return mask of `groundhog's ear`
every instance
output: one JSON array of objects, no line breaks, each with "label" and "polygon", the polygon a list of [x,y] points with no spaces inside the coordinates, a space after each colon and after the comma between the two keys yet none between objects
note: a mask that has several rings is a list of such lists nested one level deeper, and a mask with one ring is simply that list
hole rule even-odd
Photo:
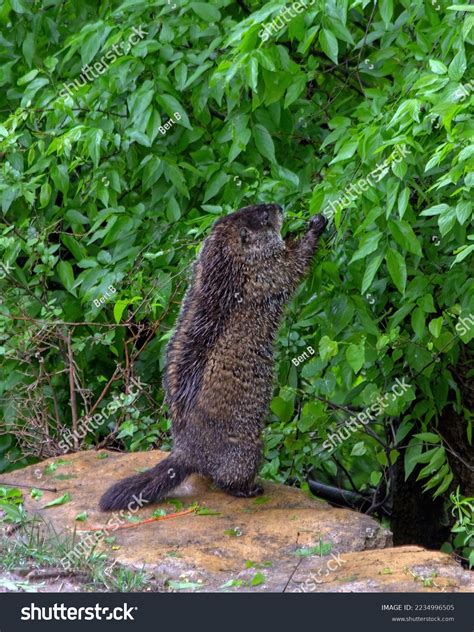
[{"label": "groundhog's ear", "polygon": [[247,228],[243,227],[240,230],[241,243],[244,244],[246,244],[250,242],[251,241],[250,232]]}]

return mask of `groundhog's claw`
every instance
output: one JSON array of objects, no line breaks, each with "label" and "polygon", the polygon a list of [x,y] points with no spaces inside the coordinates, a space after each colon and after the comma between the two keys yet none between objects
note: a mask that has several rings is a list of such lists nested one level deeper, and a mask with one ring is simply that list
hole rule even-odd
[{"label": "groundhog's claw", "polygon": [[256,483],[252,488],[248,489],[240,489],[236,488],[232,489],[228,489],[226,490],[230,495],[243,498],[251,498],[262,495],[265,492],[262,486]]},{"label": "groundhog's claw", "polygon": [[321,214],[317,214],[310,219],[309,225],[310,229],[314,231],[319,235],[323,232],[326,226],[328,221],[325,216]]}]

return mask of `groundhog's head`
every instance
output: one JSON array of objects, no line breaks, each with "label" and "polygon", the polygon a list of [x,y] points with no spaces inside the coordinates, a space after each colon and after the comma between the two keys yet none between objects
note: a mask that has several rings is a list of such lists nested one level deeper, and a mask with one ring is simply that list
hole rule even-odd
[{"label": "groundhog's head", "polygon": [[235,257],[247,259],[258,258],[266,258],[285,246],[280,233],[283,221],[283,213],[281,207],[276,204],[258,204],[242,208],[235,212],[219,219],[214,226],[213,232],[219,241],[224,242],[228,253]]}]

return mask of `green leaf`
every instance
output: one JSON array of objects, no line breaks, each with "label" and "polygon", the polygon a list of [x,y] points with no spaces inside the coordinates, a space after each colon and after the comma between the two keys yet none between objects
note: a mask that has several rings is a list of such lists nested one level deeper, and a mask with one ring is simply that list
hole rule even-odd
[{"label": "green leaf", "polygon": [[421,307],[417,307],[412,311],[411,316],[411,324],[416,334],[420,339],[423,337],[425,329],[425,315],[424,311]]},{"label": "green leaf", "polygon": [[89,218],[84,215],[78,211],[72,209],[67,211],[65,215],[65,219],[69,220],[72,223],[84,225],[89,224]]},{"label": "green leaf", "polygon": [[323,542],[321,539],[318,544],[312,547],[303,547],[295,550],[294,555],[301,557],[307,557],[315,555],[322,557],[329,554],[333,548],[332,542]]},{"label": "green leaf", "polygon": [[367,453],[367,449],[363,440],[360,442],[356,443],[353,447],[351,451],[351,456],[362,456],[366,454]]},{"label": "green leaf", "polygon": [[466,258],[473,252],[474,252],[474,245],[467,245],[460,248],[458,253],[451,265],[451,267],[456,264],[461,262]]},{"label": "green leaf", "polygon": [[404,259],[398,251],[389,248],[385,256],[390,277],[400,293],[404,295],[407,279],[407,273],[405,261]]},{"label": "green leaf", "polygon": [[256,91],[258,86],[258,60],[254,57],[250,57],[249,61],[245,68],[245,71],[248,84],[252,90]]},{"label": "green leaf", "polygon": [[345,357],[355,374],[359,372],[364,364],[365,360],[365,345],[363,344],[355,345],[357,344],[350,344],[346,350]]},{"label": "green leaf", "polygon": [[48,205],[49,201],[50,201],[51,195],[52,190],[50,184],[46,181],[42,186],[40,192],[40,207],[43,208]]},{"label": "green leaf", "polygon": [[28,32],[23,40],[22,48],[23,54],[27,63],[30,68],[32,64],[36,46],[36,40],[35,36],[33,32]]},{"label": "green leaf", "polygon": [[437,498],[439,496],[445,492],[449,487],[454,477],[453,473],[451,471],[444,479],[433,495],[433,499]]},{"label": "green leaf", "polygon": [[435,338],[438,338],[441,332],[442,326],[444,321],[443,317],[439,317],[430,321],[428,326],[429,330]]},{"label": "green leaf", "polygon": [[158,156],[151,156],[150,160],[148,160],[143,170],[142,185],[142,189],[144,193],[151,188],[159,179],[163,172],[164,166],[161,160]]},{"label": "green leaf", "polygon": [[263,584],[265,581],[265,576],[262,572],[257,572],[253,577],[250,582],[251,586],[257,586]]},{"label": "green leaf", "polygon": [[414,437],[420,440],[424,441],[428,443],[439,443],[440,441],[440,437],[438,434],[429,432],[421,432],[423,433],[418,433],[414,435]]},{"label": "green leaf", "polygon": [[319,33],[319,36],[318,36],[322,51],[336,64],[338,64],[338,43],[337,39],[333,33],[327,28],[323,28]]},{"label": "green leaf", "polygon": [[326,361],[333,357],[337,355],[338,351],[338,344],[336,341],[332,340],[327,336],[323,336],[319,343],[319,350],[320,356],[322,361]]},{"label": "green leaf", "polygon": [[302,93],[306,89],[307,79],[305,75],[298,75],[293,81],[287,90],[284,103],[284,108],[287,109]]},{"label": "green leaf", "polygon": [[38,73],[38,69],[33,69],[18,79],[17,84],[18,85],[23,85],[28,83],[35,78]]},{"label": "green leaf", "polygon": [[[177,125],[181,125],[190,130],[193,130],[187,114],[185,110],[181,104],[176,98],[171,95],[167,94],[158,94],[156,97],[156,101],[160,104],[168,115],[174,119]],[[180,116],[182,118],[175,117],[176,111]]]},{"label": "green leaf", "polygon": [[87,256],[87,251],[82,244],[79,243],[76,239],[69,235],[63,233],[61,236],[61,241],[72,254],[78,263]]},{"label": "green leaf", "polygon": [[114,319],[117,324],[120,323],[123,313],[126,308],[130,303],[130,299],[120,299],[115,302],[113,310]]},{"label": "green leaf", "polygon": [[409,477],[418,463],[418,460],[422,452],[423,446],[419,439],[413,438],[410,442],[405,451],[404,463],[405,475],[405,482]]},{"label": "green leaf", "polygon": [[472,5],[468,5],[464,4],[460,5],[459,4],[455,4],[448,7],[446,8],[449,10],[453,11],[474,12],[474,6]]},{"label": "green leaf", "polygon": [[457,82],[462,78],[467,68],[466,57],[463,49],[461,49],[454,57],[451,63],[448,68],[448,75],[450,79]]},{"label": "green leaf", "polygon": [[419,257],[422,257],[422,251],[421,246],[412,228],[409,223],[402,220],[393,221],[389,219],[388,224],[391,233],[398,245]]},{"label": "green leaf", "polygon": [[55,506],[63,505],[71,500],[71,496],[67,491],[66,493],[59,497],[42,506],[42,509],[49,508]]},{"label": "green leaf", "polygon": [[60,465],[59,461],[57,461],[55,462],[49,463],[44,469],[44,474],[47,475],[48,475],[56,471],[58,467],[59,463]]},{"label": "green leaf", "polygon": [[215,515],[221,515],[221,512],[216,511],[208,508],[202,508],[196,509],[196,515],[210,516]]},{"label": "green leaf", "polygon": [[327,419],[327,415],[324,403],[317,401],[306,403],[303,407],[297,423],[298,429],[304,432],[320,427]]},{"label": "green leaf", "polygon": [[67,261],[60,261],[57,267],[58,276],[61,282],[66,289],[74,295],[76,295],[74,288],[74,277],[73,270],[71,264]]},{"label": "green leaf", "polygon": [[410,194],[410,189],[406,186],[400,193],[398,199],[398,211],[400,219],[403,219],[408,203]]},{"label": "green leaf", "polygon": [[367,263],[361,287],[361,294],[365,294],[370,287],[377,272],[383,260],[385,252],[378,252],[370,258],[369,262]]},{"label": "green leaf", "polygon": [[379,8],[382,19],[386,25],[390,23],[392,18],[393,12],[393,0],[379,0]]},{"label": "green leaf", "polygon": [[422,216],[432,216],[439,215],[446,212],[451,207],[447,204],[443,203],[441,203],[424,210],[419,214]]},{"label": "green leaf", "polygon": [[104,37],[110,29],[105,30],[103,22],[99,21],[85,27],[86,35],[82,40],[80,50],[83,67],[91,62],[100,49]]},{"label": "green leaf", "polygon": [[87,145],[89,153],[95,167],[97,167],[99,163],[100,159],[100,155],[101,143],[104,133],[104,129],[96,129],[91,131],[88,136],[89,140],[88,139]]},{"label": "green leaf", "polygon": [[263,156],[272,162],[276,162],[274,144],[271,136],[267,129],[262,125],[258,124],[253,127],[253,136],[258,152]]},{"label": "green leaf", "polygon": [[341,161],[347,160],[353,156],[358,146],[358,140],[347,140],[342,146],[338,152],[337,156],[331,160],[329,164],[334,164]]},{"label": "green leaf", "polygon": [[[458,162],[462,161],[467,160],[473,156],[474,156],[474,144],[470,144],[462,149],[458,156]],[[466,201],[465,203],[469,205],[470,205],[470,203]]]},{"label": "green leaf", "polygon": [[204,203],[216,196],[225,184],[230,180],[229,176],[225,172],[221,171],[214,175],[209,182],[204,195],[203,202]]},{"label": "green leaf", "polygon": [[78,513],[75,518],[75,521],[83,522],[87,521],[88,516],[88,512],[87,511],[83,511],[79,513]]},{"label": "green leaf", "polygon": [[382,233],[377,231],[377,232],[374,231],[364,235],[360,243],[358,250],[354,254],[352,258],[349,263],[352,263],[360,259],[366,258],[368,254],[370,254],[376,250],[377,250],[379,241],[382,237]]},{"label": "green leaf", "polygon": [[229,580],[220,586],[219,585],[219,589],[224,589],[232,587],[239,587],[243,585],[244,584],[244,580],[240,579],[231,579],[233,580]]},{"label": "green leaf", "polygon": [[290,400],[290,401],[283,399],[280,395],[272,399],[270,406],[272,412],[279,418],[282,423],[287,423],[292,419],[294,411],[294,401]]},{"label": "green leaf", "polygon": [[430,294],[424,294],[421,299],[418,300],[419,305],[423,310],[424,312],[429,313],[434,313],[437,311],[435,306],[434,303],[433,296]]},{"label": "green leaf", "polygon": [[396,431],[396,437],[395,435],[396,443],[396,444],[400,444],[407,435],[409,434],[412,429],[414,425],[414,423],[410,421],[404,420],[400,425]]},{"label": "green leaf", "polygon": [[146,147],[150,147],[151,146],[151,142],[147,135],[142,132],[135,130],[131,130],[127,131],[127,135],[131,140],[136,142],[141,145]]},{"label": "green leaf", "polygon": [[221,19],[221,14],[219,10],[210,3],[204,2],[191,2],[189,6],[196,14],[204,20],[210,23],[218,23]]},{"label": "green leaf", "polygon": [[444,447],[439,447],[434,450],[428,464],[423,468],[420,471],[418,475],[417,480],[421,480],[426,477],[431,475],[439,469],[442,465],[446,463],[446,455]]},{"label": "green leaf", "polygon": [[242,529],[241,531],[240,527],[235,527],[233,528],[232,528],[224,530],[224,535],[227,535],[233,537],[238,537],[242,536]]},{"label": "green leaf", "polygon": [[171,196],[169,200],[168,199],[167,210],[166,215],[168,220],[173,223],[174,222],[178,222],[181,217],[181,209],[179,204],[174,196]]},{"label": "green leaf", "polygon": [[197,582],[183,581],[173,580],[169,580],[166,582],[166,586],[173,590],[179,591],[180,590],[191,590],[202,589],[203,585]]},{"label": "green leaf", "polygon": [[448,70],[444,63],[441,62],[437,60],[430,59],[429,62],[430,69],[436,74],[441,75],[446,74]]},{"label": "green leaf", "polygon": [[69,187],[69,178],[68,169],[66,165],[60,164],[55,164],[51,170],[51,177],[55,185],[62,193],[67,194]]},{"label": "green leaf", "polygon": [[448,234],[450,230],[454,227],[457,218],[456,215],[456,209],[452,208],[447,212],[442,214],[438,218],[438,224],[440,231],[442,237]]}]

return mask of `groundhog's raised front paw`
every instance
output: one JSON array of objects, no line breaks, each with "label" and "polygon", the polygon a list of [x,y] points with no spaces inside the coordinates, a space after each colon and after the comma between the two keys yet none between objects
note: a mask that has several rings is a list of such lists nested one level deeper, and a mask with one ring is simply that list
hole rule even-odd
[{"label": "groundhog's raised front paw", "polygon": [[321,214],[317,214],[310,219],[309,225],[310,229],[314,231],[318,235],[322,234],[328,222],[325,216]]}]

